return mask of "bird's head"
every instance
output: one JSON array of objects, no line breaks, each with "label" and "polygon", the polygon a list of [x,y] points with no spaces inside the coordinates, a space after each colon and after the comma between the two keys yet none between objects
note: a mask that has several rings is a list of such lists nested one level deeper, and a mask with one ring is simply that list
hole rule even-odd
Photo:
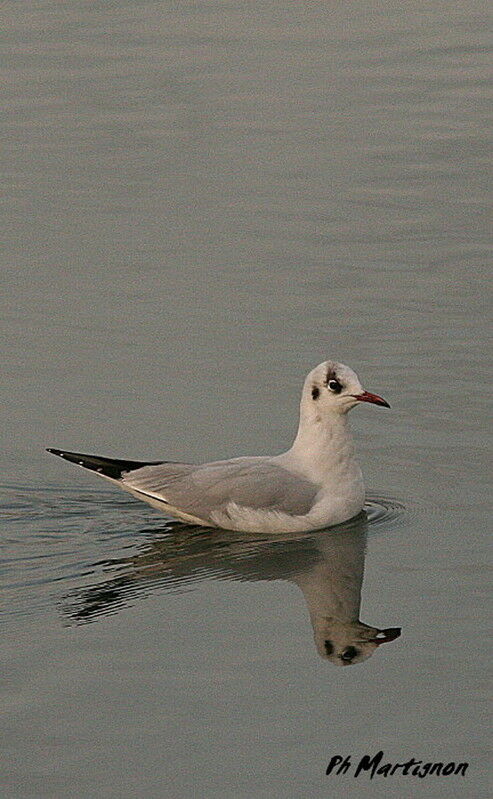
[{"label": "bird's head", "polygon": [[327,623],[326,629],[318,630],[315,637],[319,654],[333,664],[340,666],[356,665],[370,658],[381,644],[396,640],[401,634],[401,627],[381,629],[369,626],[360,621],[344,623],[332,621]]},{"label": "bird's head", "polygon": [[329,360],[320,364],[312,370],[305,380],[303,395],[303,403],[309,403],[322,414],[329,413],[344,414],[361,402],[365,402],[389,408],[388,402],[379,396],[364,390],[355,372],[344,364]]}]

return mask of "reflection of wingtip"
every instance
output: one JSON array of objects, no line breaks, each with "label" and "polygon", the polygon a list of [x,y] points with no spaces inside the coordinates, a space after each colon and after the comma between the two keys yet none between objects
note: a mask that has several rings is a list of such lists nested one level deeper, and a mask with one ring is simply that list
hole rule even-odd
[{"label": "reflection of wingtip", "polygon": [[393,628],[387,628],[379,631],[376,636],[374,640],[377,646],[383,643],[390,642],[396,640],[401,635],[402,629],[401,627],[397,627]]}]

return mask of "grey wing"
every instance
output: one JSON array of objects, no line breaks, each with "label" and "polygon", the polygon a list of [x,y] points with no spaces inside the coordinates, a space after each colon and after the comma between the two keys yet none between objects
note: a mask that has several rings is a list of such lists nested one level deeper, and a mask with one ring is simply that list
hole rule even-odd
[{"label": "grey wing", "polygon": [[249,458],[245,457],[196,466],[188,464],[166,464],[145,467],[131,472],[124,476],[123,482],[131,488],[164,501],[176,508],[206,521],[211,521],[211,513],[226,511],[228,503],[233,502],[242,507],[279,511],[292,515],[304,515],[312,509],[319,486],[289,472],[268,458]]}]

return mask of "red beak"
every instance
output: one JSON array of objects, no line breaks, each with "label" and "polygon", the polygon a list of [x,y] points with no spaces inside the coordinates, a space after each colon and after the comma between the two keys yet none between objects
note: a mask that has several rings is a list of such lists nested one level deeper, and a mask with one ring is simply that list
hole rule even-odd
[{"label": "red beak", "polygon": [[358,395],[351,395],[359,401],[371,403],[381,406],[385,407],[390,408],[389,403],[384,399],[378,395],[365,391]]},{"label": "red beak", "polygon": [[401,635],[401,628],[388,628],[378,632],[376,638],[371,640],[378,646],[383,643],[389,642],[394,640]]}]

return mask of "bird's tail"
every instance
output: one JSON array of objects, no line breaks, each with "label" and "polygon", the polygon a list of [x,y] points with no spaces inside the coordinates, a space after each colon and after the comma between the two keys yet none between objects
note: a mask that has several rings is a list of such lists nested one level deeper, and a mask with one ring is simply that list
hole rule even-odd
[{"label": "bird's tail", "polygon": [[123,474],[145,466],[156,465],[163,463],[162,461],[156,462],[143,462],[117,459],[94,455],[90,455],[64,451],[48,447],[47,451],[58,456],[99,474],[110,479],[119,480]]}]

